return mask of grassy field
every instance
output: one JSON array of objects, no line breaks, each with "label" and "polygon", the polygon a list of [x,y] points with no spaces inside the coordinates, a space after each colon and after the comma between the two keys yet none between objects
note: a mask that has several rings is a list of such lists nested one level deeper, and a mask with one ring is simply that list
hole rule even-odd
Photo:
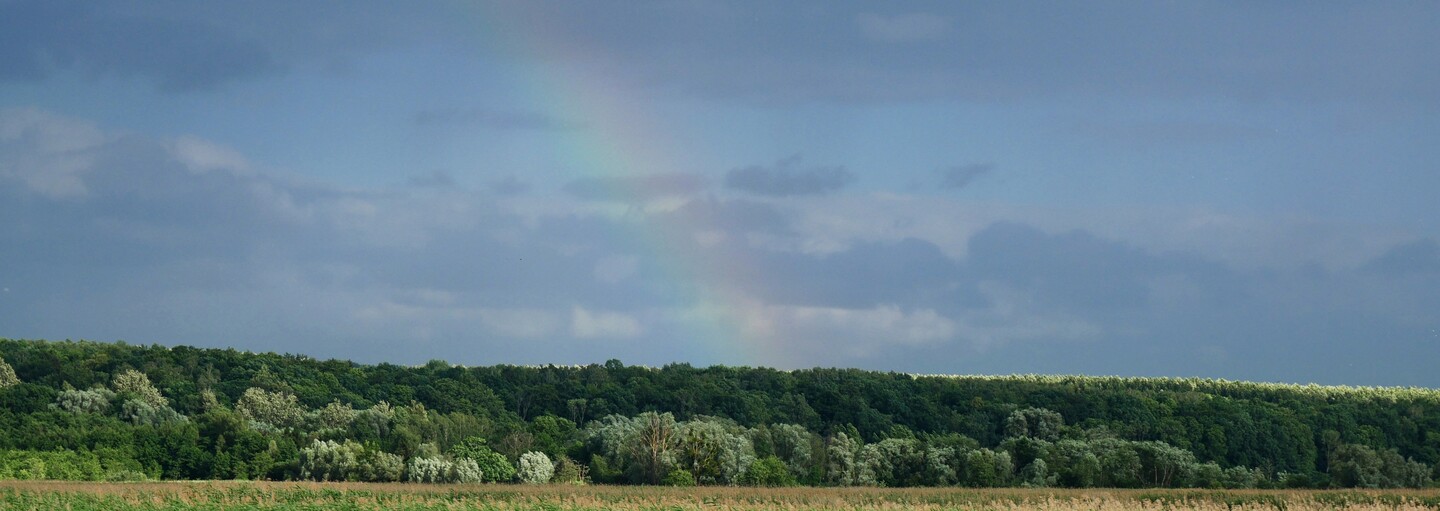
[{"label": "grassy field", "polygon": [[133,510],[279,510],[289,511],[450,510],[540,511],[617,510],[629,511],[710,510],[758,511],[763,510],[1043,510],[1047,511],[1112,510],[1269,510],[1298,511],[1332,509],[1367,510],[1440,510],[1440,490],[1396,491],[1259,491],[1006,489],[1000,490],[945,489],[803,488],[766,489],[744,488],[679,488],[584,486],[436,485],[337,483],[176,482],[172,483],[80,483],[0,481],[0,510],[128,511]]}]

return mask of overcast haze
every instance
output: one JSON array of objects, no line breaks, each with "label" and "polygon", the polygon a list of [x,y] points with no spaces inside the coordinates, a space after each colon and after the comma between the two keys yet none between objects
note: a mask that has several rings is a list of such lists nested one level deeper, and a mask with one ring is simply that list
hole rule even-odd
[{"label": "overcast haze", "polygon": [[438,358],[471,365],[604,362],[856,367],[926,373],[1065,373],[1215,377],[1290,382],[1440,386],[1440,4],[1433,2],[454,2],[0,2],[0,336],[226,347],[411,364]]}]

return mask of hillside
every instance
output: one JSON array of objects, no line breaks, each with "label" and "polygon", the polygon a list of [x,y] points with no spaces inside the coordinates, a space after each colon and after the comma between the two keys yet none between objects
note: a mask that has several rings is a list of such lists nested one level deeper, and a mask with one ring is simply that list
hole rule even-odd
[{"label": "hillside", "polygon": [[[543,453],[557,471],[599,482],[659,483],[686,476],[703,484],[807,484],[1141,486],[1415,486],[1428,484],[1440,455],[1440,390],[1306,386],[1191,379],[1054,376],[923,376],[849,369],[778,370],[746,367],[626,366],[617,361],[579,367],[459,366],[437,361],[416,368],[231,350],[65,341],[0,340],[0,356],[15,373],[8,383],[1,366],[0,425],[0,477],[36,477],[35,461],[89,466],[68,476],[42,470],[47,478],[145,477],[175,479],[239,478],[392,480],[410,478],[419,459],[451,464],[451,478],[473,464],[489,480],[524,478],[526,452]],[[652,456],[639,456],[635,442],[654,432],[664,433]]]}]

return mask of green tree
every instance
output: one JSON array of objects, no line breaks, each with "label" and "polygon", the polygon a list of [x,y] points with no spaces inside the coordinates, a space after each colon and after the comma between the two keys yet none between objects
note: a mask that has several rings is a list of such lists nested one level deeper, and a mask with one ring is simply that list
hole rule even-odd
[{"label": "green tree", "polygon": [[1032,438],[1052,442],[1058,440],[1064,421],[1062,415],[1054,411],[1042,408],[1031,407],[1012,412],[1005,421],[1005,432],[1007,437]]},{"label": "green tree", "polygon": [[767,486],[771,487],[784,486],[794,486],[797,482],[783,461],[773,456],[768,456],[754,461],[741,479],[741,483],[750,486]]},{"label": "green tree", "polygon": [[1340,487],[1377,488],[1382,486],[1384,465],[1378,454],[1367,446],[1355,444],[1343,444],[1338,446],[1331,452],[1329,463],[1331,484]]},{"label": "green tree", "polygon": [[489,447],[485,439],[478,437],[469,437],[453,446],[449,452],[454,459],[465,459],[472,460],[483,474],[484,482],[508,482],[514,479],[516,475],[515,467],[501,454],[497,453]]},{"label": "green tree", "polygon": [[856,442],[843,432],[837,432],[827,440],[826,452],[827,450],[825,477],[827,484],[839,486],[848,486],[856,484],[856,453],[858,449]]},{"label": "green tree", "polygon": [[638,470],[640,480],[652,484],[659,484],[664,475],[668,473],[675,461],[674,449],[678,441],[678,427],[671,413],[646,412],[637,417],[636,426],[632,434],[627,440],[629,457],[632,461],[631,466]]}]

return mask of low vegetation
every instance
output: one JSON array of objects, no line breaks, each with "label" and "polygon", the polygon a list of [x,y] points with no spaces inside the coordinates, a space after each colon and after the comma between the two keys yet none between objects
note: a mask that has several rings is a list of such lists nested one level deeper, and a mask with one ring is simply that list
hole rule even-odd
[{"label": "low vegetation", "polygon": [[197,509],[241,509],[259,511],[378,511],[382,510],[587,511],[700,511],[833,511],[903,510],[932,511],[963,509],[1031,511],[1139,511],[1186,510],[1209,511],[1278,511],[1363,510],[1432,511],[1440,508],[1440,495],[1433,491],[1294,491],[1108,490],[1003,489],[999,490],[946,489],[809,488],[670,488],[658,487],[491,485],[424,485],[348,483],[251,483],[247,482],[156,484],[0,482],[0,509],[64,509],[118,511],[187,511]]}]

